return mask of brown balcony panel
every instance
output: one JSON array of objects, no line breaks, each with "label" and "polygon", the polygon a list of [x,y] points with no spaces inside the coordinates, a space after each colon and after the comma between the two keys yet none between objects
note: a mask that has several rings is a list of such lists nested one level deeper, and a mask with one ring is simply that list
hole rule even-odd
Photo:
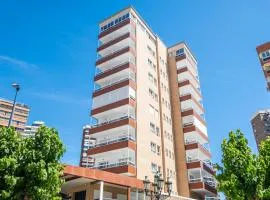
[{"label": "brown balcony panel", "polygon": [[197,182],[193,183],[189,183],[190,189],[193,190],[200,190],[204,188],[204,186],[203,182]]},{"label": "brown balcony panel", "polygon": [[270,42],[266,42],[268,43],[265,43],[256,47],[257,52],[258,54],[262,52],[266,51],[270,49]]},{"label": "brown balcony panel", "polygon": [[206,140],[208,140],[208,136],[206,135],[201,131],[193,125],[192,126],[184,127],[183,130],[184,133],[187,134],[190,132],[195,131],[199,134]]},{"label": "brown balcony panel", "polygon": [[136,128],[136,122],[135,120],[130,118],[125,118],[127,119],[124,119],[110,123],[106,123],[97,127],[94,127],[90,129],[90,134],[92,134],[103,131],[115,128],[126,125],[129,125],[133,127],[134,128]]},{"label": "brown balcony panel", "polygon": [[130,19],[126,19],[128,20],[125,20],[118,24],[105,31],[104,31],[101,33],[100,33],[98,37],[99,39],[115,31],[116,30],[117,30],[124,26],[128,24],[132,24],[130,25],[135,26],[135,25]]},{"label": "brown balcony panel", "polygon": [[106,145],[93,148],[87,150],[87,154],[89,155],[93,155],[96,154],[110,151],[124,148],[128,147],[129,148],[134,150],[134,151],[136,150],[136,146],[135,142],[131,141],[121,141],[123,142],[119,142]]},{"label": "brown balcony panel", "polygon": [[191,144],[186,144],[185,147],[186,150],[199,149],[206,155],[209,157],[211,157],[211,155],[209,151],[208,151],[202,146],[198,143],[193,143]]},{"label": "brown balcony panel", "polygon": [[188,110],[184,111],[181,113],[182,118],[183,117],[191,115],[195,116],[200,122],[206,126],[206,122],[202,119],[200,115],[196,113],[193,109]]},{"label": "brown balcony panel", "polygon": [[121,65],[119,65],[119,66],[112,69],[110,69],[101,74],[96,75],[94,80],[97,81],[101,79],[111,75],[117,73],[121,71],[129,68],[134,72],[136,72],[136,69],[134,64],[130,63],[125,63]]},{"label": "brown balcony panel", "polygon": [[183,55],[177,56],[175,58],[176,63],[178,61],[182,61],[180,60],[186,59],[186,55],[185,54],[181,54]]},{"label": "brown balcony panel", "polygon": [[132,33],[127,33],[123,35],[118,37],[119,38],[116,38],[104,44],[97,48],[97,50],[98,52],[102,50],[107,48],[108,47],[117,43],[125,39],[130,38],[135,42],[135,38],[130,34]]},{"label": "brown balcony panel", "polygon": [[100,113],[116,108],[120,107],[124,105],[132,105],[130,106],[135,107],[136,105],[135,100],[128,98],[122,100],[106,105],[92,110],[91,113],[92,116],[96,114]]},{"label": "brown balcony panel", "polygon": [[204,163],[203,164],[203,169],[209,173],[213,175],[215,175],[215,171]]},{"label": "brown balcony panel", "polygon": [[132,87],[135,91],[136,89],[136,83],[133,81],[129,79],[127,80],[126,80],[122,82],[117,83],[113,85],[107,87],[103,89],[97,91],[93,93],[93,97],[96,97],[101,95],[112,91],[118,89],[122,87],[130,85],[128,86]]},{"label": "brown balcony panel", "polygon": [[108,55],[102,58],[101,58],[97,61],[96,62],[96,66],[103,63],[116,57],[125,53],[129,52],[129,51],[133,53],[135,56],[135,53],[132,49],[131,47],[127,47],[122,49],[118,51],[117,51],[114,53]]},{"label": "brown balcony panel", "polygon": [[136,168],[134,166],[130,165],[124,165],[126,166],[121,166],[109,168],[103,169],[102,170],[118,174],[127,173],[133,174],[135,177],[136,173]]},{"label": "brown balcony panel", "polygon": [[213,193],[211,194],[217,195],[217,192],[216,188],[210,186],[202,182],[196,182],[194,183],[189,183],[189,186],[191,190],[200,191],[202,192],[205,191],[205,193]]},{"label": "brown balcony panel", "polygon": [[205,189],[210,192],[216,195],[217,195],[217,189],[213,187],[206,184],[203,185],[205,185]]},{"label": "brown balcony panel", "polygon": [[201,168],[208,172],[209,173],[213,175],[215,175],[215,174],[214,170],[209,167],[204,163],[200,161],[195,161],[197,162],[193,162],[187,163],[187,168],[190,169]]},{"label": "brown balcony panel", "polygon": [[188,169],[201,168],[201,162],[199,161],[195,162],[193,162],[187,163],[187,167]]}]

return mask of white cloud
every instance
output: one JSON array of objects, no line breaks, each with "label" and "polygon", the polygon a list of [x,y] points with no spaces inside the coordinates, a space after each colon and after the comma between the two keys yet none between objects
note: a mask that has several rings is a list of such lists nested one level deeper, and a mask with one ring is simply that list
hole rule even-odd
[{"label": "white cloud", "polygon": [[25,61],[14,58],[8,56],[2,55],[0,55],[0,64],[5,64],[17,67],[23,69],[37,69],[38,67],[34,64],[29,63]]}]

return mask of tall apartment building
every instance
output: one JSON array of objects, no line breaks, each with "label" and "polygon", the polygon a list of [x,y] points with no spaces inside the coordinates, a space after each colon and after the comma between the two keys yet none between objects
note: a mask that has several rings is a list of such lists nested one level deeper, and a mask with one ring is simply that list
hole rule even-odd
[{"label": "tall apartment building", "polygon": [[[134,8],[129,7],[102,21],[99,25],[100,31],[98,37],[98,41],[95,82],[91,115],[96,122],[84,131],[82,147],[84,155],[91,160],[91,167],[138,178],[142,180],[147,176],[153,182],[154,174],[159,170],[165,177],[171,177],[173,184],[173,194],[187,197],[191,196],[200,199],[213,198],[217,195],[216,182],[213,176],[215,172],[211,164],[211,155],[208,147],[208,138],[206,124],[203,116],[204,110],[201,103],[202,97],[200,90],[200,84],[198,79],[197,62],[187,45],[183,42],[168,48],[147,25]],[[82,162],[83,157],[81,156],[81,166],[86,166],[85,162]],[[89,140],[85,144],[86,136]]]},{"label": "tall apartment building", "polygon": [[41,126],[45,125],[46,124],[42,121],[35,121],[31,124],[33,125],[26,125],[25,128],[24,132],[21,133],[22,137],[26,138],[28,137],[32,137],[36,134],[38,130]]},{"label": "tall apartment building", "polygon": [[268,92],[270,89],[270,42],[268,42],[261,45],[256,48],[259,59],[264,73],[265,78],[267,82],[267,88]]},{"label": "tall apartment building", "polygon": [[255,113],[251,120],[251,123],[257,146],[259,149],[259,146],[262,140],[263,140],[270,136],[270,110],[260,110]]},{"label": "tall apartment building", "polygon": [[[11,125],[13,127],[18,131],[23,132],[25,128],[25,126],[27,122],[30,109],[29,108],[27,105],[19,103],[16,103],[14,112],[13,119]],[[8,125],[8,124],[12,110],[13,104],[13,102],[5,99],[1,99],[0,97],[0,126],[4,126],[7,127]]]}]

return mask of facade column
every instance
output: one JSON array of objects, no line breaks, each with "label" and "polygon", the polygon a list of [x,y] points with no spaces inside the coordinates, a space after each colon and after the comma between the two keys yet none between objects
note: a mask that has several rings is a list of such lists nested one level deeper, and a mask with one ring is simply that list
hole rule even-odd
[{"label": "facade column", "polygon": [[86,193],[86,200],[94,200],[94,185],[90,184],[87,188]]},{"label": "facade column", "polygon": [[127,200],[131,200],[131,188],[129,186],[127,189]]},{"label": "facade column", "polygon": [[103,200],[104,187],[104,183],[102,180],[100,183],[100,191],[99,200]]}]

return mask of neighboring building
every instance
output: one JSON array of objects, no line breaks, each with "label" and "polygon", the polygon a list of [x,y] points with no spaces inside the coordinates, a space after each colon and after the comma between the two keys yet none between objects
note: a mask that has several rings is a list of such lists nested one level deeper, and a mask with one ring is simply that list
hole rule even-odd
[{"label": "neighboring building", "polygon": [[[217,194],[216,183],[214,176],[215,172],[211,164],[211,154],[208,147],[208,138],[206,124],[203,113],[202,98],[198,77],[197,62],[187,45],[183,42],[168,48],[149,27],[131,6],[100,22],[100,32],[98,36],[99,45],[97,49],[98,58],[96,62],[95,88],[93,94],[93,101],[91,116],[96,120],[95,124],[84,130],[82,145],[82,154],[91,160],[91,167],[129,176],[142,180],[147,176],[153,181],[155,172],[160,171],[166,177],[171,177],[173,184],[173,195],[203,199],[210,197],[215,198]],[[81,166],[86,166],[85,161],[81,160]],[[84,142],[89,138],[88,143]],[[90,148],[86,150],[88,144]]]},{"label": "neighboring building", "polygon": [[44,125],[46,124],[42,121],[35,121],[31,124],[33,125],[29,125],[25,126],[25,128],[24,132],[23,132],[20,134],[24,137],[30,137],[34,136],[40,126]]},{"label": "neighboring building", "polygon": [[253,130],[253,131],[257,145],[258,149],[262,140],[266,139],[266,137],[270,136],[270,110],[261,110],[257,112],[256,112],[254,116],[252,117],[251,122]]},{"label": "neighboring building", "polygon": [[264,74],[265,78],[267,82],[267,86],[268,92],[270,89],[270,42],[268,42],[261,45],[256,48],[260,61]]},{"label": "neighboring building", "polygon": [[91,143],[93,143],[91,139],[90,131],[91,127],[90,125],[87,125],[83,127],[83,132],[81,148],[80,162],[80,166],[89,168],[93,167],[94,163],[92,158],[91,157],[87,155],[87,151],[90,147],[91,149]]},{"label": "neighboring building", "polygon": [[[13,119],[11,125],[13,127],[18,131],[23,132],[25,128],[25,126],[27,122],[30,109],[27,105],[19,103],[16,103],[14,112]],[[1,99],[0,97],[0,126],[4,126],[7,127],[8,125],[8,124],[12,110],[13,104],[13,102],[5,99]]]}]

